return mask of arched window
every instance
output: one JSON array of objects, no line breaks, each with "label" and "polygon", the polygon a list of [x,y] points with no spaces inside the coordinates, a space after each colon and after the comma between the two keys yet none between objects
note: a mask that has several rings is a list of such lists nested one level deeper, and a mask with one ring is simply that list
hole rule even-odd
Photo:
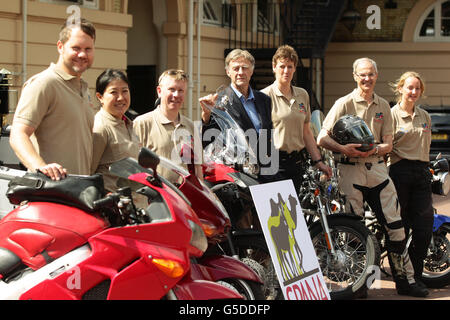
[{"label": "arched window", "polygon": [[450,41],[450,0],[439,0],[425,10],[416,27],[415,34],[415,41],[424,41],[443,42]]}]

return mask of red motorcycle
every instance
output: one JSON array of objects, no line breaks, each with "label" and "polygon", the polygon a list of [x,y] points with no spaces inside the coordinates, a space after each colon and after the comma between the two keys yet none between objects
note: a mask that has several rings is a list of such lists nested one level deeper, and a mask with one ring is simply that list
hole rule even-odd
[{"label": "red motorcycle", "polygon": [[227,211],[214,193],[201,181],[196,177],[195,173],[193,157],[193,152],[187,145],[183,145],[181,154],[188,154],[188,159],[183,159],[183,162],[188,163],[188,171],[167,159],[160,157],[160,165],[178,174],[181,182],[178,185],[179,190],[187,197],[193,208],[200,220],[201,225],[207,237],[209,244],[207,252],[201,257],[193,259],[192,270],[192,274],[195,279],[204,279],[217,282],[225,286],[235,289],[247,300],[260,300],[265,299],[260,274],[246,264],[237,259],[225,254],[224,250],[219,249],[222,243],[229,244],[231,240],[229,236],[231,225]]},{"label": "red motorcycle", "polygon": [[[156,174],[156,169],[159,159],[151,152],[145,150],[140,152],[139,163],[132,159],[125,159],[112,165],[110,171],[118,177],[121,188],[114,193],[104,196],[102,176],[70,176],[58,182],[52,181],[42,174],[27,174],[22,177],[12,177],[7,196],[13,204],[21,204],[0,221],[0,299],[196,299],[241,299],[240,293],[214,282],[206,281],[192,271],[190,259],[201,257],[207,247],[207,241],[198,218],[186,197],[172,184]],[[144,209],[136,209],[133,200],[142,202],[142,197],[147,205]]]},{"label": "red motorcycle", "polygon": [[219,96],[215,107],[210,109],[220,130],[211,136],[207,131],[203,133],[203,140],[208,141],[211,137],[212,141],[204,146],[204,153],[203,170],[205,182],[217,196],[223,204],[230,216],[232,226],[229,235],[230,241],[223,243],[223,248],[226,254],[235,256],[255,270],[264,281],[264,294],[267,300],[281,299],[282,295],[276,274],[253,201],[249,187],[260,183],[257,179],[259,170],[254,152],[250,147],[245,134],[228,112],[226,96]]}]

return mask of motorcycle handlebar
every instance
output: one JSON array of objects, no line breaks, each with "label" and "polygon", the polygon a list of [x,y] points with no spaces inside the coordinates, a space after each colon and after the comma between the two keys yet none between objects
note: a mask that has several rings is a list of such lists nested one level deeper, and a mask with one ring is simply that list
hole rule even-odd
[{"label": "motorcycle handlebar", "polygon": [[116,199],[119,196],[116,194],[109,194],[104,198],[97,200],[94,201],[93,204],[95,210],[98,210],[102,208],[109,207],[114,204]]}]

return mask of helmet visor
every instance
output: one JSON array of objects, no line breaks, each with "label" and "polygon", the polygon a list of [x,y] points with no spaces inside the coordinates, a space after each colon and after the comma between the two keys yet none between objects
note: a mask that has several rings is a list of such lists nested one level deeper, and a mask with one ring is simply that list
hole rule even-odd
[{"label": "helmet visor", "polygon": [[350,128],[351,133],[352,131],[353,136],[359,140],[364,140],[372,136],[372,134],[370,130],[365,123],[361,122],[359,124]]}]

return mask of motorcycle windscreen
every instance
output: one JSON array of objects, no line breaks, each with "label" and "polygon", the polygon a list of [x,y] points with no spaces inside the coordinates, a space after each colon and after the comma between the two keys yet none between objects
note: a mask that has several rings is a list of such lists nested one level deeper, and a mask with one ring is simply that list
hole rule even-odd
[{"label": "motorcycle windscreen", "polygon": [[[121,188],[128,187],[132,190],[132,196],[136,206],[140,208],[144,208],[152,223],[171,220],[172,216],[169,209],[162,196],[155,190],[139,182],[128,179],[128,177],[135,174],[144,172],[153,175],[153,171],[140,166],[136,160],[132,158],[125,158],[114,163],[109,167],[110,173],[118,177],[117,186]],[[179,191],[167,181],[162,181],[167,185],[172,188],[175,192],[179,193]]]},{"label": "motorcycle windscreen", "polygon": [[[213,108],[212,111],[214,118],[220,129],[220,133],[216,136],[214,136],[214,141],[207,146],[204,151],[205,158],[221,163],[230,164],[244,164],[248,163],[257,164],[257,159],[253,150],[249,146],[246,136],[244,132],[226,110],[224,110],[217,108]],[[253,140],[257,141],[256,135]]]},{"label": "motorcycle windscreen", "polygon": [[317,139],[318,135],[321,130],[324,117],[323,113],[319,110],[314,110],[311,114],[310,127],[315,139]]}]

